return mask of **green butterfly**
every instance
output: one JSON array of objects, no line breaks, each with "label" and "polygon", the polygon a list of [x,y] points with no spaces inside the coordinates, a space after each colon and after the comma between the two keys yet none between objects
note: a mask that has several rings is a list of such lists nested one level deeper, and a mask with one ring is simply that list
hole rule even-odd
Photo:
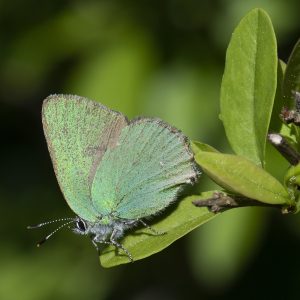
[{"label": "green butterfly", "polygon": [[178,193],[185,184],[191,184],[195,182],[199,173],[189,146],[189,141],[182,133],[159,119],[151,118],[138,118],[130,121],[121,113],[113,111],[98,103],[82,97],[70,95],[51,95],[43,102],[42,117],[44,130],[49,150],[58,182],[68,204],[77,216],[43,223],[28,228],[40,227],[51,222],[64,220],[68,221],[46,237],[39,245],[44,242],[58,230],[67,225],[74,223],[73,231],[78,234],[88,235],[97,249],[99,244],[111,244],[123,250],[132,262],[132,255],[119,241],[127,230],[136,226],[140,223],[149,228],[144,220],[160,212],[176,199]]}]

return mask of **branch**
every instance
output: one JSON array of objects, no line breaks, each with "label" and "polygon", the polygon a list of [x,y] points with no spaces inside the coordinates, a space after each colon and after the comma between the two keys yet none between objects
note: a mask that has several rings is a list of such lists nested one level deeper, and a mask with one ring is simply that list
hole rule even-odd
[{"label": "branch", "polygon": [[198,207],[207,207],[211,211],[215,213],[221,212],[230,209],[241,207],[259,206],[260,207],[271,207],[280,209],[283,213],[287,213],[291,212],[291,208],[286,208],[281,205],[277,204],[270,204],[261,202],[256,200],[241,196],[233,195],[230,196],[224,193],[220,192],[215,192],[212,197],[207,199],[201,200],[197,200],[193,201],[193,204]]}]

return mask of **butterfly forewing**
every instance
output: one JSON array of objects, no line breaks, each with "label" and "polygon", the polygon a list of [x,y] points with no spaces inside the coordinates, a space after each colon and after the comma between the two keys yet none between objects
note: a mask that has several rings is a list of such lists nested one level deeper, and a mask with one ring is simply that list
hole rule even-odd
[{"label": "butterfly forewing", "polygon": [[114,211],[120,218],[129,219],[135,219],[149,216],[154,214],[163,209],[176,199],[177,194],[183,184],[193,182],[197,176],[197,170],[192,158],[193,157],[186,139],[180,132],[159,120],[155,119],[138,119],[122,129],[117,146],[113,149],[107,150],[97,168],[91,191],[94,206],[102,215]]},{"label": "butterfly forewing", "polygon": [[98,165],[106,151],[116,145],[119,135],[123,127],[127,125],[127,120],[122,114],[113,111],[97,103],[82,97],[67,95],[54,95],[49,97],[44,101],[42,115],[45,135],[57,178],[61,189],[68,204],[75,213],[86,220],[95,221],[98,212],[93,206],[91,199],[90,191],[91,183],[94,177]]}]

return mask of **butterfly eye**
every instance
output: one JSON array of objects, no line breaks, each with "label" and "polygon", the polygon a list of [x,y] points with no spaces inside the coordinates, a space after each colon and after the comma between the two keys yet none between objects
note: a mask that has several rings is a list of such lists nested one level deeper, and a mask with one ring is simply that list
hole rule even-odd
[{"label": "butterfly eye", "polygon": [[76,226],[79,230],[84,232],[86,230],[86,226],[84,222],[82,220],[78,220],[76,223]]}]

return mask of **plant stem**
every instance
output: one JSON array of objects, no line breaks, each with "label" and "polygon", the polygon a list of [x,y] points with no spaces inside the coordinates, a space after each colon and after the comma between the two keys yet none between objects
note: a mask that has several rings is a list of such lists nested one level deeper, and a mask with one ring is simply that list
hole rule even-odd
[{"label": "plant stem", "polygon": [[284,137],[277,133],[271,133],[269,134],[268,135],[268,139],[270,142],[291,165],[297,165],[300,161],[300,155],[288,142]]},{"label": "plant stem", "polygon": [[271,207],[280,209],[283,213],[287,213],[291,212],[289,209],[285,208],[281,205],[264,203],[256,200],[241,196],[233,195],[228,195],[224,193],[220,192],[215,192],[212,197],[207,199],[201,200],[197,200],[193,201],[193,204],[198,207],[208,207],[212,212],[216,213],[235,208],[242,207],[256,206],[263,207]]}]

